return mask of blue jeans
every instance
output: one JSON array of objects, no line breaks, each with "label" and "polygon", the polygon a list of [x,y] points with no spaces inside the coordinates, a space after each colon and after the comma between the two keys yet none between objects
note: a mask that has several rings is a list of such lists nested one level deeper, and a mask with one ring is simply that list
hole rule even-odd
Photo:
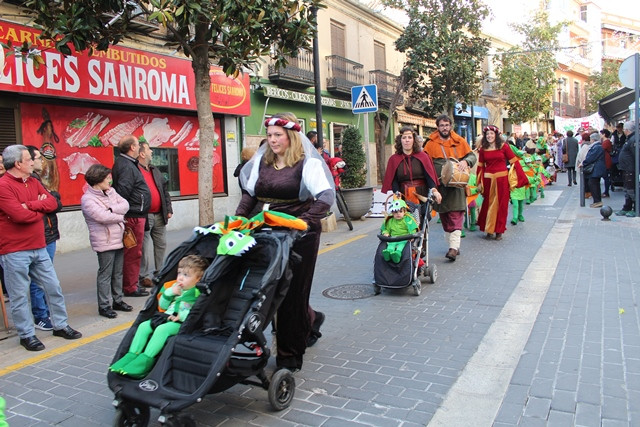
[{"label": "blue jeans", "polygon": [[[42,288],[32,281],[30,285],[31,310],[36,323],[40,320],[49,318],[50,316],[48,305],[46,301],[45,294]],[[53,262],[56,249],[56,242],[54,241],[46,246],[45,248],[52,262]]]},{"label": "blue jeans", "polygon": [[51,312],[51,320],[55,330],[64,329],[67,325],[67,314],[62,290],[51,260],[45,248],[21,251],[0,255],[0,263],[3,267],[11,304],[11,313],[14,324],[20,338],[26,338],[35,335],[34,323],[29,305],[28,290],[32,280],[42,285],[46,294]]}]

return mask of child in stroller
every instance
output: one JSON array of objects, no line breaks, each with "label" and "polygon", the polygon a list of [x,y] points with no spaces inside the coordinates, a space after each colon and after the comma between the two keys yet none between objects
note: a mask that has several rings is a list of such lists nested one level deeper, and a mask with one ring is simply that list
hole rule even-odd
[{"label": "child in stroller", "polygon": [[[382,288],[388,288],[397,289],[412,286],[416,296],[421,294],[421,285],[419,277],[423,275],[430,278],[431,283],[435,283],[437,272],[435,264],[429,266],[428,253],[428,237],[429,221],[431,213],[431,205],[435,200],[431,191],[428,198],[417,194],[420,204],[408,203],[399,196],[388,207],[389,212],[406,210],[401,216],[396,212],[401,221],[413,222],[420,225],[412,228],[413,232],[400,235],[385,235],[384,230],[385,224],[381,227],[381,232],[378,236],[380,241],[374,259],[374,294],[380,294]],[[388,253],[388,260],[385,255],[384,250]],[[417,216],[419,221],[414,220]]]},{"label": "child in stroller", "polygon": [[110,367],[111,371],[135,378],[142,378],[148,374],[153,366],[157,356],[163,348],[168,338],[178,334],[181,324],[186,318],[201,292],[195,287],[202,277],[209,264],[205,258],[197,255],[187,255],[178,262],[177,280],[172,280],[165,283],[161,292],[158,293],[158,312],[154,314],[152,318],[141,323],[137,329],[130,347],[127,353]]},{"label": "child in stroller", "polygon": [[[393,200],[389,210],[391,214],[386,217],[381,227],[381,234],[384,236],[399,236],[413,234],[418,231],[418,224],[412,215],[407,213],[408,207],[404,199]],[[407,242],[406,240],[394,242],[388,242],[386,248],[381,252],[385,261],[393,261],[395,264],[400,262],[402,252]]]}]

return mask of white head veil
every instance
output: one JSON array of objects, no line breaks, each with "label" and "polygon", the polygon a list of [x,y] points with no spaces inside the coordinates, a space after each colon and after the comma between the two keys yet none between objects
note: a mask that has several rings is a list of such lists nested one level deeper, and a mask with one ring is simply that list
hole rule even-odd
[{"label": "white head veil", "polygon": [[[323,191],[330,190],[335,193],[335,184],[331,173],[324,160],[310,141],[302,132],[298,132],[304,151],[303,179],[300,186],[299,199],[304,200],[315,197]],[[268,142],[259,148],[255,154],[242,169],[240,173],[240,179],[243,187],[251,196],[255,196],[255,187],[259,174],[259,168],[263,157],[268,147]]]}]

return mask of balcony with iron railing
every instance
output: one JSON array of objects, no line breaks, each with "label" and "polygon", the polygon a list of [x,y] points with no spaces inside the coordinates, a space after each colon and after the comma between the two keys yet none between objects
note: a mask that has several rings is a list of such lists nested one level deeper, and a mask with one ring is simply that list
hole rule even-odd
[{"label": "balcony with iron railing", "polygon": [[497,79],[493,78],[489,78],[483,82],[482,91],[481,96],[489,98],[493,98],[497,99],[506,100],[506,96],[498,90],[498,83]]},{"label": "balcony with iron railing", "polygon": [[[399,81],[399,77],[397,76],[382,70],[373,70],[369,72],[369,84],[377,84],[378,100],[379,104],[387,106],[390,105],[398,90]],[[402,105],[404,98],[400,94],[396,105]]]},{"label": "balcony with iron railing", "polygon": [[561,102],[553,101],[553,108],[555,116],[563,117],[578,118],[588,116],[587,110],[565,102]]},{"label": "balcony with iron railing", "polygon": [[363,65],[340,56],[336,55],[326,56],[328,69],[327,82],[327,90],[335,95],[346,98],[351,96],[351,86],[364,85],[364,76]]},{"label": "balcony with iron railing", "polygon": [[276,68],[273,62],[268,66],[268,77],[270,81],[280,86],[299,88],[307,88],[314,85],[314,79],[313,56],[311,52],[304,50],[299,50],[296,57],[287,57],[287,63],[286,67]]}]

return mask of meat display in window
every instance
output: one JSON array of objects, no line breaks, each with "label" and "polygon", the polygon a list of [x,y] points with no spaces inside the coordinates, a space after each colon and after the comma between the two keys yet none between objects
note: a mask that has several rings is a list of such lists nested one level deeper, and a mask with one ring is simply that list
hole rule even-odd
[{"label": "meat display in window", "polygon": [[186,138],[191,131],[194,125],[191,121],[187,120],[183,125],[179,132],[169,140],[174,146],[176,146]]},{"label": "meat display in window", "polygon": [[68,124],[62,136],[65,141],[72,147],[86,147],[90,145],[90,141],[95,141],[95,139],[106,126],[109,122],[109,118],[98,113],[88,112],[84,116],[76,118]]},{"label": "meat display in window", "polygon": [[70,173],[70,179],[75,180],[78,174],[85,174],[89,167],[95,164],[101,164],[98,160],[86,153],[80,153],[76,152],[71,154],[63,159],[68,165]]},{"label": "meat display in window", "polygon": [[133,134],[136,129],[137,129],[145,123],[145,121],[141,116],[137,116],[132,119],[126,122],[121,123],[117,125],[107,132],[101,137],[102,141],[113,146],[117,146],[121,138],[127,135]]},{"label": "meat display in window", "polygon": [[150,147],[157,147],[167,142],[176,132],[168,125],[168,118],[154,118],[151,122],[144,125],[143,128],[143,134]]}]

